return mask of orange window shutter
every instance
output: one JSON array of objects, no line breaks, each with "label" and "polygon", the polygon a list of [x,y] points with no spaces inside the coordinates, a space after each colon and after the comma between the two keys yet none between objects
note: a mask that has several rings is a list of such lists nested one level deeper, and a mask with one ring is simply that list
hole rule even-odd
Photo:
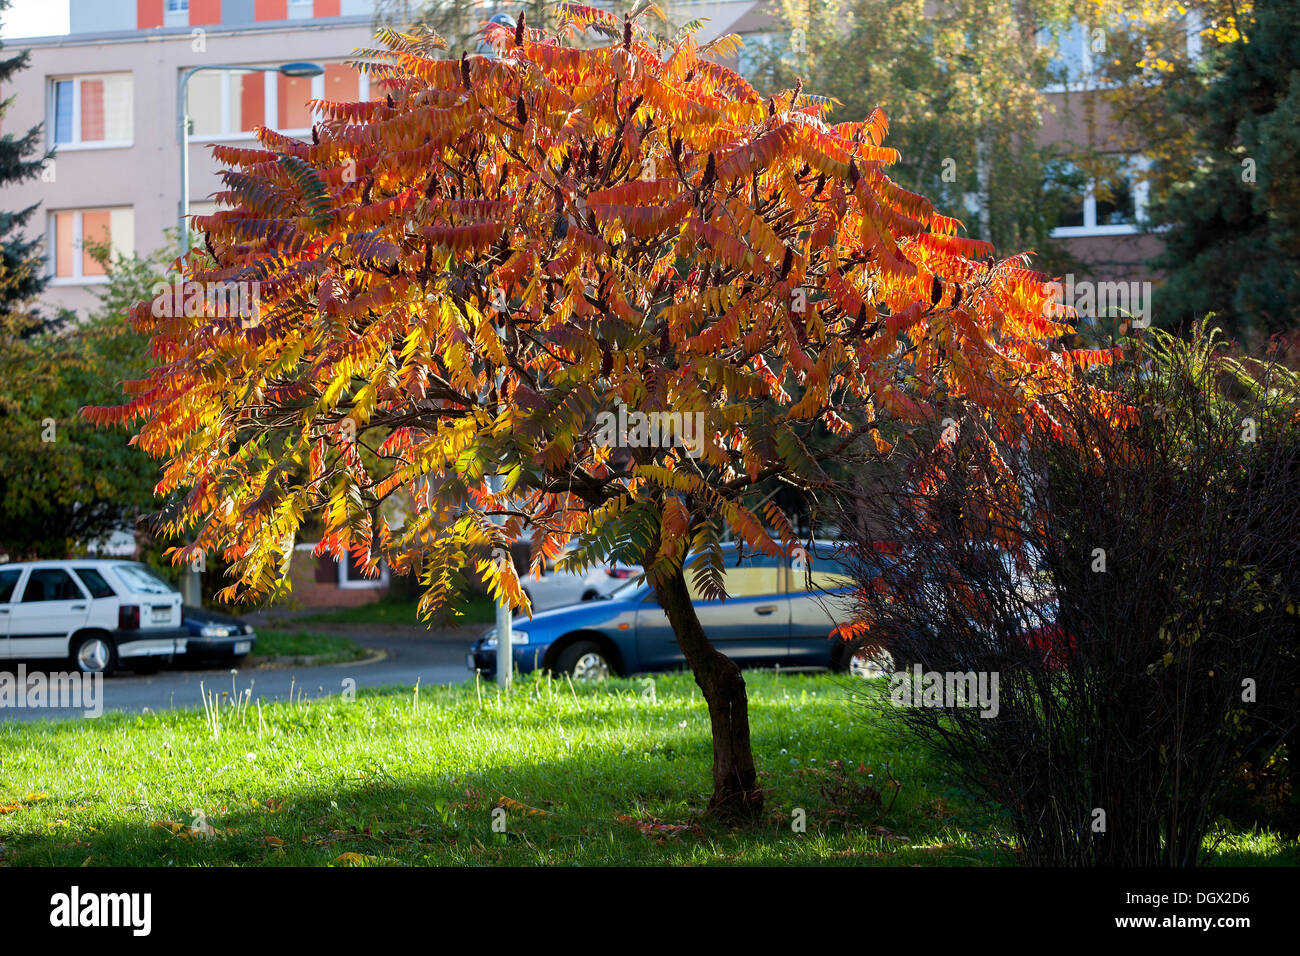
[{"label": "orange window shutter", "polygon": [[161,27],[164,23],[164,0],[137,0],[137,29],[149,29]]},{"label": "orange window shutter", "polygon": [[306,77],[287,77],[279,74],[277,96],[278,130],[306,129],[312,126],[312,115],[306,101],[311,98],[311,79]]},{"label": "orange window shutter", "polygon": [[254,15],[257,22],[276,21],[287,19],[287,0],[256,0]]},{"label": "orange window shutter", "polygon": [[222,23],[222,0],[190,0],[189,11],[189,22],[191,26],[216,25]]},{"label": "orange window shutter", "polygon": [[359,98],[359,74],[345,64],[337,63],[325,64],[323,99],[334,102],[356,102]]},{"label": "orange window shutter", "polygon": [[340,15],[341,0],[314,0],[313,10],[313,14],[315,18],[330,17],[336,17]]},{"label": "orange window shutter", "polygon": [[74,248],[75,214],[70,212],[64,212],[55,214],[55,274],[59,277],[71,277],[74,273]]},{"label": "orange window shutter", "polygon": [[80,138],[82,142],[97,142],[105,139],[104,81],[96,80],[81,80],[81,123]]},{"label": "orange window shutter", "polygon": [[105,275],[104,269],[90,254],[87,244],[93,242],[111,242],[110,226],[111,215],[108,210],[88,211],[82,214],[82,274],[86,276]]},{"label": "orange window shutter", "polygon": [[261,73],[239,74],[240,90],[240,127],[242,131],[249,131],[259,126],[266,125],[265,106],[265,74]]}]

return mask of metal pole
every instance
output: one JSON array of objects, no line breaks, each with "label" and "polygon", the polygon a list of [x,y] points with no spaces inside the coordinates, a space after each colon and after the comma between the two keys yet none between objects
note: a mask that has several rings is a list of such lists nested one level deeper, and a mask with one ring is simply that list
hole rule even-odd
[{"label": "metal pole", "polygon": [[182,74],[178,84],[177,111],[178,134],[180,150],[180,185],[179,218],[178,224],[182,241],[182,254],[189,251],[189,227],[188,218],[189,212],[188,181],[189,177],[188,162],[189,147],[188,142],[188,119],[186,97],[188,79],[202,67],[196,67]]},{"label": "metal pole", "polygon": [[[511,685],[513,676],[512,633],[512,616],[511,609],[498,594],[495,604],[495,612],[497,641],[496,664],[496,682],[499,688],[507,691]],[[489,487],[494,495],[504,487],[504,476],[494,475],[489,480]],[[508,558],[513,562],[513,555]]]}]

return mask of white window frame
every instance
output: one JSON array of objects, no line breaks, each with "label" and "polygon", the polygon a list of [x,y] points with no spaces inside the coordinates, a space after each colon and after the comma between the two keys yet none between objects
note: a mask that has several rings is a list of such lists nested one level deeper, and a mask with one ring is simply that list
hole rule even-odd
[{"label": "white window frame", "polygon": [[1083,200],[1084,225],[1079,226],[1054,227],[1049,235],[1053,238],[1077,238],[1107,236],[1133,235],[1149,231],[1141,225],[1145,219],[1149,196],[1149,181],[1143,174],[1150,169],[1150,158],[1142,155],[1133,155],[1131,161],[1138,175],[1133,184],[1134,212],[1134,223],[1098,225],[1096,221],[1097,207],[1095,179],[1090,179],[1087,184]]},{"label": "white window frame", "polygon": [[[245,75],[239,70],[220,71],[221,80],[220,93],[221,112],[219,130],[211,133],[188,133],[187,140],[190,145],[218,142],[252,140],[256,137],[253,131],[233,131],[231,105],[233,96],[232,77]],[[264,116],[268,118],[278,118],[278,72],[264,72]],[[358,100],[370,99],[370,76],[358,70]],[[325,91],[325,74],[311,78],[311,99],[323,99]],[[276,131],[289,135],[310,133],[311,126],[306,127],[280,129]],[[194,119],[194,114],[190,113],[190,120]]]},{"label": "white window frame", "polygon": [[[84,142],[80,139],[81,131],[81,80],[126,76],[130,79],[132,100],[134,96],[134,74],[128,71],[112,71],[114,72],[54,75],[47,78],[47,116],[46,123],[48,146],[62,152],[104,149],[114,149],[129,148],[133,146],[134,122],[134,103],[132,103],[131,138],[124,140],[105,140]],[[61,82],[71,82],[73,101],[71,125],[74,139],[63,143],[57,141],[57,114],[58,110],[57,85]]]},{"label": "white window frame", "polygon": [[354,580],[347,577],[347,572],[350,561],[346,558],[337,563],[338,579],[338,587],[342,590],[375,590],[389,587],[389,573],[386,563],[381,563],[379,578],[366,578]]},{"label": "white window frame", "polygon": [[[1064,83],[1049,83],[1039,91],[1045,94],[1055,94],[1107,90],[1116,88],[1117,84],[1099,81],[1095,69],[1090,40],[1094,27],[1084,25],[1082,36],[1082,76],[1074,80],[1067,77]],[[1194,62],[1201,59],[1203,49],[1201,32],[1204,28],[1203,18],[1199,10],[1189,10],[1184,17],[1184,29],[1188,59]],[[1154,85],[1158,80],[1152,79],[1145,85]]]},{"label": "white window frame", "polygon": [[[47,218],[46,247],[48,251],[47,258],[47,277],[49,286],[76,286],[105,284],[110,280],[108,275],[84,275],[82,271],[83,263],[83,216],[86,211],[99,211],[134,207],[89,207],[85,209],[67,209],[49,210]],[[72,276],[57,276],[57,248],[56,215],[72,213],[74,217],[74,228],[72,246],[74,253],[73,264],[74,270]],[[110,244],[113,239],[110,233]]]}]

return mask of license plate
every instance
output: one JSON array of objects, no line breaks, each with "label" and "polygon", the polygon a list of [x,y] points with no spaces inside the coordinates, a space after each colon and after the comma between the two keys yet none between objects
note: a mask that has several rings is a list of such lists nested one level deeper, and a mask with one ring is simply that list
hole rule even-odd
[{"label": "license plate", "polygon": [[251,642],[246,641],[235,642],[234,648],[234,652],[236,655],[249,653],[251,649]]},{"label": "license plate", "polygon": [[152,615],[151,619],[153,623],[164,623],[170,621],[171,613],[171,607],[160,607],[156,606],[152,608]]}]

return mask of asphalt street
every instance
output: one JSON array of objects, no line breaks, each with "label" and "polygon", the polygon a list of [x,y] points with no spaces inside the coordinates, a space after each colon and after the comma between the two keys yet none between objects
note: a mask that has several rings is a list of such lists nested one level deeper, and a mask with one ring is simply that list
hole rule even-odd
[{"label": "asphalt street", "polygon": [[[251,667],[243,665],[233,675],[230,668],[192,669],[169,668],[147,677],[122,671],[103,680],[104,711],[148,712],[201,707],[203,691],[230,692],[233,688],[239,695],[252,688],[251,701],[271,702],[338,694],[349,687],[404,686],[459,683],[472,676],[465,666],[465,655],[475,635],[464,633],[430,633],[419,637],[396,633],[348,634],[368,649],[386,652],[383,660],[352,662],[323,666]],[[0,721],[52,719],[83,716],[81,709],[0,707]],[[38,670],[67,670],[62,662],[25,662],[29,674]],[[6,661],[0,670],[16,675],[18,662]]]}]

